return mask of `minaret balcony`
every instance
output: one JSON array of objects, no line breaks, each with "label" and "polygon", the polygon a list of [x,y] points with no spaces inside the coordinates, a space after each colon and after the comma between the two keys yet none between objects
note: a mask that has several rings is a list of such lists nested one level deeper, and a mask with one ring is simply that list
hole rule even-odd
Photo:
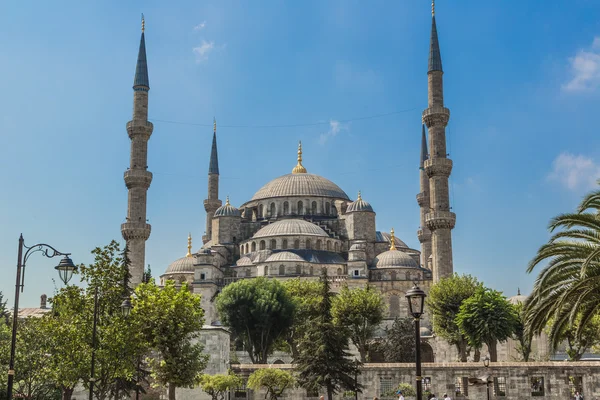
[{"label": "minaret balcony", "polygon": [[431,231],[435,231],[437,229],[453,229],[455,225],[456,217],[455,213],[448,211],[432,211],[425,215],[425,222],[427,226]]},{"label": "minaret balcony", "polygon": [[205,199],[203,203],[204,203],[204,207],[206,212],[210,212],[213,214],[218,208],[222,206],[222,201],[218,199]]},{"label": "minaret balcony", "polygon": [[149,139],[153,131],[153,124],[148,121],[144,121],[135,120],[127,122],[126,127],[130,138],[141,136],[146,140]]},{"label": "minaret balcony", "polygon": [[421,192],[417,194],[416,197],[417,202],[420,207],[427,206],[429,205],[429,197],[428,193]]},{"label": "minaret balcony", "polygon": [[153,177],[152,173],[148,171],[139,169],[130,169],[124,172],[124,180],[127,188],[130,189],[136,187],[149,188]]},{"label": "minaret balcony", "polygon": [[431,235],[432,237],[431,231],[426,227],[421,227],[421,228],[417,230],[417,236],[420,243],[427,242],[431,240]]},{"label": "minaret balcony", "polygon": [[146,240],[149,238],[151,231],[151,226],[144,222],[126,222],[121,225],[121,229],[122,235],[125,240],[136,239],[141,239]]},{"label": "minaret balcony", "polygon": [[422,121],[426,124],[428,128],[435,126],[441,126],[445,127],[449,121],[450,115],[450,110],[442,106],[435,105],[424,110],[422,114]]},{"label": "minaret balcony", "polygon": [[424,167],[425,171],[429,178],[437,176],[446,177],[446,178],[450,176],[452,170],[453,164],[452,160],[447,158],[431,158],[424,161]]}]

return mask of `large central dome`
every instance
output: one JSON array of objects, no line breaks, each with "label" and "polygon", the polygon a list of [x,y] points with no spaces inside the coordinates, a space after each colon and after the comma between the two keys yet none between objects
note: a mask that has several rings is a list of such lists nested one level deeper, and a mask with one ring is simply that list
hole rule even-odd
[{"label": "large central dome", "polygon": [[318,175],[306,173],[293,173],[284,175],[273,180],[265,185],[255,193],[251,200],[259,200],[268,198],[293,196],[322,197],[329,197],[349,200],[348,196],[339,186],[327,179]]}]

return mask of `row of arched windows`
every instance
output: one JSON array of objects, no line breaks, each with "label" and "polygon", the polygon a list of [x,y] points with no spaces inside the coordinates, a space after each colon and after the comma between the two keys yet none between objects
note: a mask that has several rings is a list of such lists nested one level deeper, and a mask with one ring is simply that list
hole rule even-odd
[{"label": "row of arched windows", "polygon": [[320,214],[329,215],[336,215],[336,208],[331,203],[327,202],[325,203],[324,208],[319,211],[317,202],[313,201],[305,205],[303,201],[299,200],[295,205],[295,209],[291,211],[291,205],[289,201],[284,201],[278,213],[278,205],[274,202],[271,202],[268,207],[262,204],[259,204],[257,212],[257,218],[273,217],[280,215],[288,215],[292,214],[301,215],[316,215]]},{"label": "row of arched windows", "polygon": [[[324,242],[320,239],[315,240],[313,248],[313,241],[310,239],[306,239],[303,248],[308,249],[333,251],[338,253],[340,250],[340,243],[327,240]],[[253,241],[240,246],[240,254],[246,254],[260,250],[267,250],[267,240],[261,240],[257,242]],[[284,239],[281,242],[279,249],[300,249],[301,243],[299,239],[292,240]],[[278,249],[276,238],[269,241],[269,249]]]},{"label": "row of arched windows", "polygon": [[421,274],[418,273],[414,275],[409,271],[403,272],[405,273],[395,271],[391,271],[388,273],[379,271],[374,274],[373,278],[377,281],[392,280],[390,281],[403,280],[407,280],[409,281],[414,279],[421,280]]}]

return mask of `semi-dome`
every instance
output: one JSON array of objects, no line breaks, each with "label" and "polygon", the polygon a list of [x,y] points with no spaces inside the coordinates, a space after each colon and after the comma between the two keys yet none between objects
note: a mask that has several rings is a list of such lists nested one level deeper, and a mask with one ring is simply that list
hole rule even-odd
[{"label": "semi-dome", "polygon": [[252,260],[248,257],[242,257],[236,262],[236,266],[249,266],[253,265],[253,264]]},{"label": "semi-dome", "polygon": [[214,217],[239,217],[241,216],[241,212],[235,207],[231,205],[229,201],[229,197],[227,195],[226,203],[215,211]]},{"label": "semi-dome", "polygon": [[267,262],[273,262],[294,261],[298,261],[303,262],[305,261],[302,257],[297,254],[291,252],[285,251],[281,251],[283,252],[278,252],[273,254],[268,258],[264,261]]},{"label": "semi-dome", "polygon": [[346,213],[355,212],[373,212],[373,209],[371,205],[367,202],[362,199],[361,194],[359,191],[357,200],[349,204],[349,205],[346,210]]},{"label": "semi-dome", "polygon": [[317,236],[328,237],[327,233],[323,229],[316,225],[305,220],[293,219],[287,219],[272,223],[260,229],[252,238],[292,235]]}]

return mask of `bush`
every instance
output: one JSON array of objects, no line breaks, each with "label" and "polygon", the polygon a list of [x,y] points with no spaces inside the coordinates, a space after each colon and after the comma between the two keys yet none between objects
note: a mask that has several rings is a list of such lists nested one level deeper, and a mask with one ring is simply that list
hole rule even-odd
[{"label": "bush", "polygon": [[416,396],[416,392],[414,387],[411,385],[407,383],[400,383],[397,388],[390,391],[382,394],[383,397],[394,396],[396,395],[398,391],[402,392],[402,394],[406,397],[412,397]]}]

